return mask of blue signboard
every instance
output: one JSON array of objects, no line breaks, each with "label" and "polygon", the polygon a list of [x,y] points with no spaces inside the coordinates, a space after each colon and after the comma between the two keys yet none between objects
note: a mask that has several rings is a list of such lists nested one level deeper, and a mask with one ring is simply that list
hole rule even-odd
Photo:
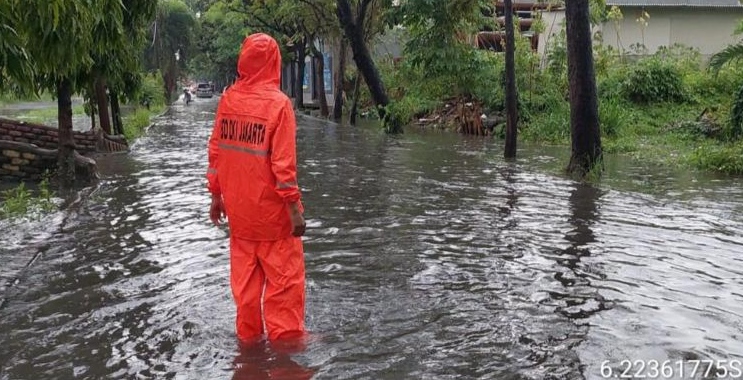
[{"label": "blue signboard", "polygon": [[[324,70],[323,74],[325,91],[327,93],[332,93],[333,86],[332,69],[331,71],[332,61],[332,56],[328,53],[323,54],[324,62]],[[306,92],[310,90],[312,81],[311,76],[313,69],[312,65],[313,63],[309,57],[306,62],[304,77],[303,82],[303,88]]]}]

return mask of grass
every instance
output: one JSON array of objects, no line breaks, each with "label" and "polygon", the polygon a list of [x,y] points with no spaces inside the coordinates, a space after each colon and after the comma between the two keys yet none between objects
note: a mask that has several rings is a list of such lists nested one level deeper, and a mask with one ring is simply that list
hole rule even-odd
[{"label": "grass", "polygon": [[20,183],[17,187],[1,192],[0,196],[3,200],[0,206],[0,217],[5,219],[29,215],[33,215],[40,216],[46,213],[53,211],[56,206],[52,199],[54,195],[49,186],[48,176],[44,176],[46,177],[40,182],[37,190],[33,191],[26,188],[24,183]]},{"label": "grass", "polygon": [[164,110],[164,106],[154,106],[149,109],[139,107],[131,114],[124,118],[123,123],[124,135],[128,141],[132,141],[142,135],[151,123],[151,118],[159,114]]},{"label": "grass", "polygon": [[[736,174],[743,174],[743,141],[728,142],[683,132],[673,132],[670,127],[676,123],[695,121],[705,108],[717,107],[717,120],[723,125],[727,117],[724,104],[727,100],[712,98],[703,102],[646,104],[640,105],[626,101],[607,99],[600,99],[600,115],[603,151],[607,154],[620,154],[629,156],[641,161],[652,162],[672,167]],[[524,141],[563,145],[570,145],[569,111],[567,103],[556,105],[552,111],[534,116],[528,123],[523,123],[520,138]]]},{"label": "grass", "polygon": [[[124,117],[123,121],[124,125],[124,135],[130,141],[139,137],[142,135],[151,122],[151,117],[159,114],[164,110],[164,106],[151,106],[151,110],[141,107],[137,107],[134,112]],[[17,116],[18,119],[26,120],[31,122],[40,123],[44,123],[57,118],[57,107],[46,108],[31,110],[22,114]],[[84,105],[75,105],[73,108],[73,116],[85,115]]]},{"label": "grass", "polygon": [[[699,51],[675,45],[638,60],[625,61],[611,49],[594,50],[602,142],[605,153],[632,157],[649,164],[659,164],[684,170],[700,170],[743,175],[743,137],[730,117],[734,104],[743,109],[743,65],[732,63],[715,74],[705,69],[706,63]],[[426,68],[403,60],[396,65],[380,65],[380,71],[390,93],[390,110],[408,120],[417,118],[419,112],[425,113],[436,104],[465,93],[486,105],[486,114],[503,114],[504,97],[501,76],[505,66],[500,59],[479,59],[474,67],[469,66],[468,56],[462,55],[462,61],[452,62],[436,75]],[[570,146],[571,137],[566,54],[565,45],[555,45],[547,54],[548,65],[545,70],[530,71],[531,49],[516,49],[519,120],[519,139],[524,142],[556,146]],[[472,85],[466,88],[452,87],[452,72],[460,72],[462,67],[468,68]],[[362,100],[370,98],[362,90]],[[479,83],[485,83],[484,90],[479,88]],[[531,76],[526,81],[525,72]]]},{"label": "grass", "polygon": [[0,93],[0,106],[11,104],[14,104],[22,102],[48,101],[53,101],[54,97],[50,94],[45,92],[37,96],[30,96],[20,97],[15,94],[4,93]]},{"label": "grass", "polygon": [[[22,114],[17,116],[17,118],[37,123],[42,123],[47,122],[51,120],[56,120],[58,116],[58,112],[57,107],[48,107],[50,108],[45,108],[30,110]],[[73,116],[85,115],[84,105],[75,105],[72,110],[73,112]]]}]

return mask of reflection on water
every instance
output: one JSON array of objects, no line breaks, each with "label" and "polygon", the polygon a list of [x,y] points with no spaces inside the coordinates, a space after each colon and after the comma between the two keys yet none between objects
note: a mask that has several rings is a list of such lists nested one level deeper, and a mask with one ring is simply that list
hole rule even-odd
[{"label": "reflection on water", "polygon": [[[624,359],[742,359],[743,279],[740,254],[743,250],[742,181],[674,172],[617,158],[608,160],[609,173],[601,185],[578,184],[559,175],[565,152],[563,148],[524,148],[518,162],[502,162],[500,142],[443,134],[410,133],[388,138],[373,128],[349,128],[302,119],[298,137],[300,179],[306,202],[307,325],[314,337],[303,350],[289,350],[264,342],[239,347],[233,335],[234,311],[230,293],[226,231],[211,227],[206,214],[209,200],[205,189],[206,145],[216,102],[198,99],[189,106],[178,104],[133,146],[131,155],[102,158],[103,183],[82,206],[54,215],[40,224],[1,225],[0,254],[7,262],[0,271],[5,302],[0,308],[0,379],[139,378],[206,379],[321,379],[484,378],[507,379],[598,379],[604,360],[616,366]],[[26,268],[30,256],[39,258]]]}]

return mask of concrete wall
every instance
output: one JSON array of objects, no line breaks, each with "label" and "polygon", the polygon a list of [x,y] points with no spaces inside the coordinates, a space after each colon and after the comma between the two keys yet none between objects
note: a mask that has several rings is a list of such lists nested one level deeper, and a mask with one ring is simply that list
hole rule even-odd
[{"label": "concrete wall", "polygon": [[[649,14],[648,24],[644,32],[644,44],[651,54],[657,51],[659,47],[681,44],[698,49],[705,56],[709,56],[718,52],[730,44],[734,44],[742,39],[738,36],[733,36],[733,31],[743,17],[743,9],[654,7],[644,7],[645,11]],[[621,7],[624,18],[618,22],[618,29],[613,21],[605,22],[600,28],[606,45],[617,47],[618,43],[625,49],[629,49],[632,44],[643,43],[643,35],[641,26],[636,20],[641,14],[643,7]]]}]

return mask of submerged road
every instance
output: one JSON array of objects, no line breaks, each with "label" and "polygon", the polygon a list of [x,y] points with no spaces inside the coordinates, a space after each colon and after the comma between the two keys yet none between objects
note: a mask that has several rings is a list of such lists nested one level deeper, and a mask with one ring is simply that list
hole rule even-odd
[{"label": "submerged road", "polygon": [[178,103],[133,146],[131,153],[101,159],[102,184],[77,205],[39,221],[0,222],[0,282],[0,376],[1,380],[38,379],[601,379],[602,363],[622,371],[622,360],[669,361],[688,369],[689,359],[727,360],[722,367],[743,359],[743,188],[739,179],[695,178],[619,160],[607,163],[610,172],[601,187],[579,184],[551,173],[562,161],[546,149],[524,148],[517,163],[502,162],[501,143],[438,133],[409,133],[401,137],[386,137],[374,128],[352,128],[301,118],[298,135],[300,181],[306,205],[307,325],[313,334],[305,351],[289,354],[269,344],[240,348],[234,338],[226,230],[211,227],[207,215],[209,200],[205,187],[206,149],[217,100],[197,100],[188,107]]}]

